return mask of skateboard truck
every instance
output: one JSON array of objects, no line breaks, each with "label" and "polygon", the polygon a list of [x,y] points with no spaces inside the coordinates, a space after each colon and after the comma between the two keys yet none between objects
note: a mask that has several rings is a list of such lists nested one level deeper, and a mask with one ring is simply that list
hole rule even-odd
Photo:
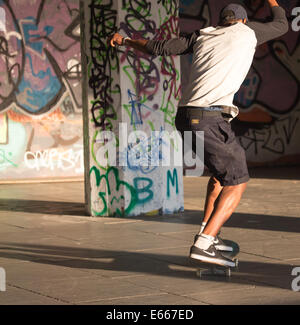
[{"label": "skateboard truck", "polygon": [[224,266],[219,265],[211,264],[208,269],[203,269],[199,268],[198,267],[196,272],[197,276],[198,277],[202,278],[204,276],[220,276],[231,277],[231,271],[233,270],[237,270],[238,268],[238,259],[236,259],[232,261],[235,262],[235,266],[234,267]]}]

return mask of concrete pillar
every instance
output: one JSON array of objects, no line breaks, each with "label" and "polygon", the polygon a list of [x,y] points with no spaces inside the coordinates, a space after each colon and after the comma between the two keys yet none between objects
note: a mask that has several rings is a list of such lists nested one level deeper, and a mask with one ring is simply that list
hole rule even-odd
[{"label": "concrete pillar", "polygon": [[164,39],[178,36],[178,1],[86,0],[81,2],[81,22],[83,77],[83,101],[86,199],[88,210],[92,216],[134,216],[142,214],[165,214],[183,211],[183,186],[182,165],[173,161],[169,164],[163,152],[170,146],[174,155],[181,154],[181,144],[178,136],[169,137],[176,129],[174,124],[180,92],[180,62],[178,57],[153,57],[134,50],[130,48],[120,47],[116,49],[109,47],[106,42],[108,36],[117,31],[132,38]]}]

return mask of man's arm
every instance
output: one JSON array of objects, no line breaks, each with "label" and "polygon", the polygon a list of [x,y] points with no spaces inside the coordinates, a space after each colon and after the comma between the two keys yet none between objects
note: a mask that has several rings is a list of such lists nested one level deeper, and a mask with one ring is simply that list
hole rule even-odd
[{"label": "man's arm", "polygon": [[126,38],[119,34],[120,33],[116,33],[108,39],[109,42],[112,47],[121,46],[129,46],[134,48],[140,51],[145,53],[150,54],[146,46],[148,42],[148,40],[140,39],[142,40],[133,40],[129,38],[126,37]]},{"label": "man's arm", "polygon": [[125,38],[117,33],[112,36],[109,41],[111,46],[115,47],[117,45],[122,46],[127,46],[132,47],[144,53],[160,56],[173,55],[181,55],[193,52],[193,47],[199,35],[199,32],[195,32],[184,37],[175,38],[167,40],[157,41],[159,40],[146,40],[142,39],[138,40],[133,40],[129,38]]},{"label": "man's arm", "polygon": [[247,22],[247,26],[254,30],[256,37],[258,41],[258,46],[266,42],[281,36],[288,32],[289,28],[288,22],[285,11],[282,7],[281,8],[276,0],[267,0],[270,6],[273,13],[273,21],[268,23],[252,22]]},{"label": "man's arm", "polygon": [[276,1],[278,0],[268,0],[269,4],[271,8],[274,7],[279,6],[278,2]]}]

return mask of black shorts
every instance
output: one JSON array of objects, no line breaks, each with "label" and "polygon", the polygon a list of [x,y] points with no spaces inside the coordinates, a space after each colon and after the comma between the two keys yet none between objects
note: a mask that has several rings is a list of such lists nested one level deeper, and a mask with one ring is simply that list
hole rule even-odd
[{"label": "black shorts", "polygon": [[175,122],[177,129],[183,137],[185,131],[193,131],[193,150],[196,154],[196,131],[204,131],[204,163],[209,170],[216,179],[219,180],[222,186],[232,186],[248,182],[250,180],[247,165],[245,151],[238,142],[229,122],[225,121],[221,112],[207,113],[203,113],[203,110],[196,108],[191,108],[183,107],[178,109]]}]

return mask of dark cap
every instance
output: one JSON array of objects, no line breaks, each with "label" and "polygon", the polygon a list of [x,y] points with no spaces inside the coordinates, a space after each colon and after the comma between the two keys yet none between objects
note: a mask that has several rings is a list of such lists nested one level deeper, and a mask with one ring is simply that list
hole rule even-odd
[{"label": "dark cap", "polygon": [[242,20],[246,19],[248,22],[248,16],[246,11],[244,7],[243,6],[238,4],[232,3],[223,8],[220,15],[220,20],[221,22],[225,22],[231,20],[238,20],[242,19]]}]

